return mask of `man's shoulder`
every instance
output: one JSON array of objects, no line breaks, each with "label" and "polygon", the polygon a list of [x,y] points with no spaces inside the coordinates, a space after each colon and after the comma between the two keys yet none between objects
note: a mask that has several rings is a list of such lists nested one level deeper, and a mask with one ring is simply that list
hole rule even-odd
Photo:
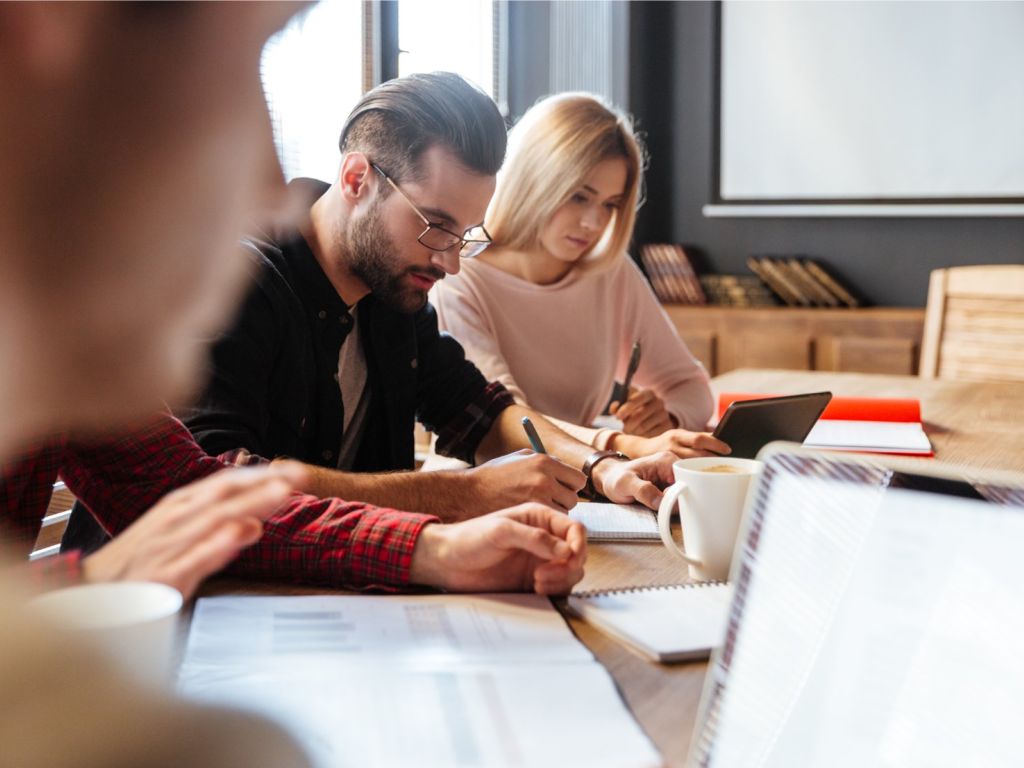
[{"label": "man's shoulder", "polygon": [[286,251],[288,244],[287,238],[269,230],[256,230],[241,239],[241,243],[243,247],[253,260],[257,268],[257,278],[262,280],[266,273],[273,278],[286,279],[289,269]]},{"label": "man's shoulder", "polygon": [[250,314],[258,308],[261,315],[269,309],[281,307],[295,300],[288,273],[288,266],[278,247],[269,241],[262,241],[257,235],[250,235],[242,240],[243,248],[255,267],[252,273],[246,299],[239,311],[239,317]]},{"label": "man's shoulder", "polygon": [[[289,282],[293,279],[294,261],[308,252],[308,245],[296,225],[285,225],[257,227],[250,231],[241,241],[243,246],[253,257],[258,267],[258,274],[261,280],[265,273],[272,278]],[[311,205],[330,188],[328,184],[314,179],[298,178],[289,183],[289,187],[296,196],[300,197]]]}]

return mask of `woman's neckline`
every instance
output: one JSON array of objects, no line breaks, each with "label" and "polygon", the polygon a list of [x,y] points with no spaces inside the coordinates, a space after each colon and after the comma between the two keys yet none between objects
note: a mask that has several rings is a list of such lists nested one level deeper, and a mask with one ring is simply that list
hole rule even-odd
[{"label": "woman's neckline", "polygon": [[531,270],[527,266],[531,259],[541,259],[545,257],[529,253],[509,251],[501,249],[488,249],[476,260],[510,277],[539,288],[546,288],[555,287],[565,283],[576,274],[575,265],[551,260],[555,265],[566,268],[552,278],[545,274],[545,270],[536,270],[534,274],[530,274]]}]

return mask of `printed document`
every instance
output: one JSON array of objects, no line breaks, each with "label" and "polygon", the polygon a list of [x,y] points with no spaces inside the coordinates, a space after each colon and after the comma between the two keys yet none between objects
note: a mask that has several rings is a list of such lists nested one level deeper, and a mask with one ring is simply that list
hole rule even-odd
[{"label": "printed document", "polygon": [[572,633],[546,598],[534,595],[432,595],[420,596],[205,597],[197,603],[178,686],[187,697],[249,709],[277,720],[300,740],[318,768],[342,766],[587,766],[659,765],[661,759],[622,702],[609,675]]}]

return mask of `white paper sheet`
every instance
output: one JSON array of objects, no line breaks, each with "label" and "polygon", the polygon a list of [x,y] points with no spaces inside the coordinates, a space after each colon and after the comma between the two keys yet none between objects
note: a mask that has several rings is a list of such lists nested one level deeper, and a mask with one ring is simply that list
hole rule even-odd
[{"label": "white paper sheet", "polygon": [[472,766],[659,765],[659,756],[621,701],[608,674],[576,639],[547,599],[530,595],[468,596],[392,596],[228,597],[201,599],[197,605],[178,687],[188,697],[247,708],[266,714],[290,729],[307,749],[317,768],[340,766]]},{"label": "white paper sheet", "polygon": [[477,662],[513,662],[540,659],[553,662],[578,662],[593,659],[587,649],[572,638],[561,617],[543,597],[514,595],[341,596],[229,597],[199,600],[195,611],[186,654],[189,663],[217,665],[239,662],[252,664],[279,657],[327,658],[325,664],[343,657],[357,658],[364,662],[378,658],[390,663],[433,664]]}]

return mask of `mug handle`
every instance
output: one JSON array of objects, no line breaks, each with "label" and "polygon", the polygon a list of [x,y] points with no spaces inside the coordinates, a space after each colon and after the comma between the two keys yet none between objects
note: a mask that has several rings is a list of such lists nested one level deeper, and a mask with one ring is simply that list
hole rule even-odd
[{"label": "mug handle", "polygon": [[683,549],[672,536],[670,524],[672,513],[677,501],[682,502],[681,497],[687,486],[682,482],[677,482],[666,490],[658,511],[658,524],[660,536],[667,549],[687,563],[698,567],[702,565],[701,561],[689,557]]}]

